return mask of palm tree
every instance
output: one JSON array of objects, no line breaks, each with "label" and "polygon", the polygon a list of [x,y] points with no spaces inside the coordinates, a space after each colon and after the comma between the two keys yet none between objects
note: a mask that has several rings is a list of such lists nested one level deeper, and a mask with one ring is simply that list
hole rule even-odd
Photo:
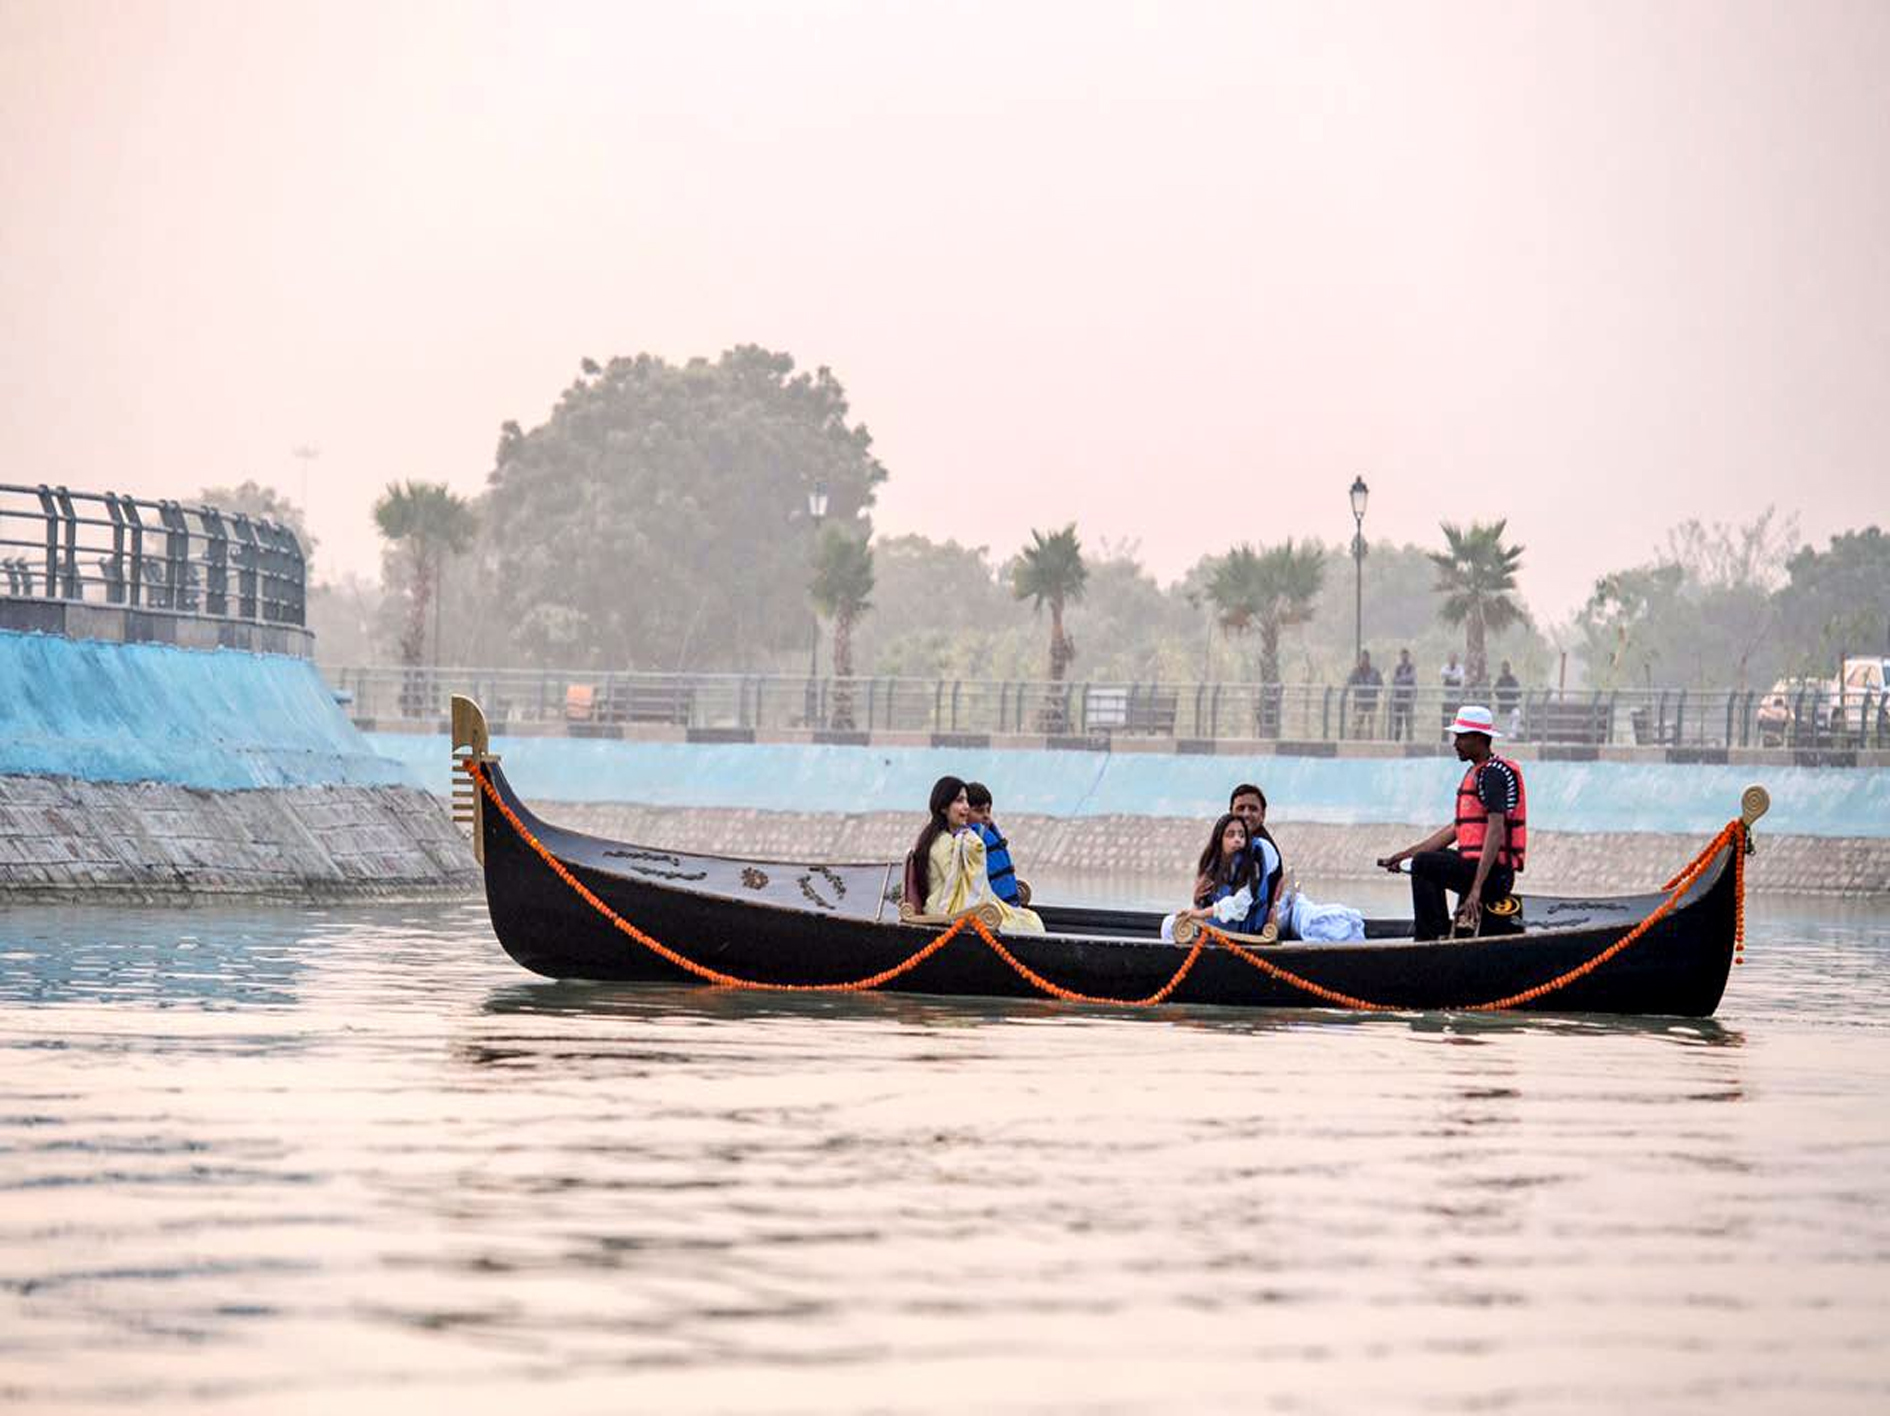
[{"label": "palm tree", "polygon": [[437,604],[440,578],[445,555],[467,549],[477,522],[469,502],[455,494],[443,483],[409,483],[389,485],[373,509],[377,525],[385,539],[408,548],[410,576],[407,624],[399,643],[403,663],[415,667],[421,662],[425,646],[427,611],[430,600],[435,606],[434,651],[437,658],[439,635]]},{"label": "palm tree", "polygon": [[1066,605],[1082,599],[1089,571],[1083,560],[1074,522],[1051,535],[1032,529],[1033,544],[1024,547],[1012,570],[1012,589],[1016,600],[1033,599],[1036,611],[1048,604],[1051,614],[1051,635],[1048,678],[1053,682],[1061,681],[1076,653],[1073,639],[1066,633],[1063,618]]},{"label": "palm tree", "polygon": [[826,529],[817,548],[814,573],[809,587],[816,612],[834,620],[834,634],[832,656],[835,677],[833,727],[840,729],[852,729],[852,629],[857,618],[871,607],[870,595],[874,587],[873,555],[869,544],[832,525]]},{"label": "palm tree", "polygon": [[1237,546],[1215,564],[1206,590],[1223,630],[1234,635],[1257,628],[1260,642],[1260,680],[1266,686],[1279,684],[1279,637],[1282,629],[1310,621],[1324,579],[1323,550],[1312,542],[1296,546],[1290,537],[1281,545],[1257,552],[1249,543]]},{"label": "palm tree", "polygon": [[1466,626],[1465,684],[1483,686],[1488,684],[1486,636],[1528,619],[1526,609],[1508,594],[1516,589],[1516,576],[1524,547],[1503,545],[1506,518],[1489,524],[1473,523],[1465,530],[1448,523],[1441,524],[1447,543],[1446,551],[1427,553],[1439,570],[1433,590],[1445,597],[1439,613],[1447,624]]}]

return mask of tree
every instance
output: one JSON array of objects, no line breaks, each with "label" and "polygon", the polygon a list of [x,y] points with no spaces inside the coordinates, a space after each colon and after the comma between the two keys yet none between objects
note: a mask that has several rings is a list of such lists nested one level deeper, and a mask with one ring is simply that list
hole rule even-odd
[{"label": "tree", "polygon": [[1782,596],[1774,589],[1786,580],[1789,548],[1797,533],[1792,519],[1776,524],[1771,508],[1738,528],[1689,520],[1667,531],[1665,547],[1651,562],[1600,576],[1575,622],[1590,683],[1603,688],[1718,688],[1764,686],[1786,663],[1785,643],[1815,643],[1815,632],[1799,640],[1780,636]]},{"label": "tree", "polygon": [[1680,564],[1690,579],[1707,588],[1754,588],[1768,593],[1777,589],[1787,579],[1789,559],[1798,544],[1798,523],[1795,515],[1777,521],[1776,507],[1769,506],[1750,523],[1738,527],[1690,519],[1668,530],[1662,563]]},{"label": "tree", "polygon": [[[1462,635],[1440,620],[1432,592],[1438,571],[1427,548],[1385,539],[1372,542],[1363,567],[1363,613],[1364,645],[1383,668],[1395,663],[1398,649],[1410,649],[1422,684],[1434,683],[1448,653],[1462,654]],[[1282,679],[1312,683],[1341,683],[1355,665],[1353,600],[1350,595],[1321,596],[1311,618],[1282,652]],[[1508,657],[1526,682],[1541,682],[1552,674],[1556,656],[1550,641],[1525,619],[1501,632],[1491,631],[1486,640],[1486,658],[1491,664]],[[1349,541],[1321,545],[1329,572],[1351,571]]]},{"label": "tree", "polygon": [[983,547],[965,547],[953,542],[935,543],[919,535],[874,538],[874,612],[855,632],[855,650],[861,663],[875,674],[929,678],[1014,676],[1013,667],[994,658],[995,642],[1010,631],[1012,601]]},{"label": "tree", "polygon": [[1234,548],[1214,565],[1205,592],[1224,631],[1237,635],[1256,628],[1259,634],[1259,679],[1264,684],[1280,684],[1279,641],[1281,629],[1311,620],[1324,576],[1324,552],[1315,542],[1296,545],[1290,537],[1283,544],[1258,552],[1246,542]]},{"label": "tree", "polygon": [[647,354],[587,366],[543,424],[525,431],[512,422],[501,427],[488,501],[499,617],[528,661],[638,668],[753,668],[771,654],[792,652],[806,634],[804,587],[816,547],[807,491],[819,481],[829,489],[828,517],[842,525],[858,525],[886,471],[872,455],[869,431],[851,422],[844,390],[830,371],[797,372],[792,356],[743,345],[712,361],[698,358],[678,366]]},{"label": "tree", "polygon": [[1428,554],[1438,572],[1433,591],[1446,597],[1438,613],[1447,624],[1465,626],[1465,683],[1482,687],[1489,683],[1485,634],[1502,630],[1527,617],[1519,601],[1511,598],[1524,547],[1503,545],[1506,518],[1490,524],[1472,523],[1466,530],[1442,522],[1448,549]]},{"label": "tree", "polygon": [[1783,643],[1788,647],[1793,671],[1830,675],[1842,654],[1890,653],[1890,539],[1875,525],[1833,536],[1827,550],[1819,552],[1807,544],[1785,563],[1789,580],[1777,596]]},{"label": "tree", "polygon": [[1584,639],[1581,651],[1591,683],[1598,688],[1653,687],[1657,665],[1665,687],[1678,635],[1669,630],[1679,619],[1675,612],[1687,578],[1684,568],[1673,562],[1609,573],[1600,577],[1575,622]]},{"label": "tree", "polygon": [[1183,589],[1164,591],[1138,560],[1139,548],[1132,543],[1105,543],[1085,556],[1087,572],[1082,600],[1086,643],[1084,662],[1086,679],[1117,679],[1140,683],[1185,680],[1200,673],[1199,637],[1202,624],[1198,608],[1190,608]]},{"label": "tree", "polygon": [[[444,556],[462,551],[470,544],[477,523],[469,504],[442,483],[407,483],[389,485],[374,507],[375,520],[384,538],[405,549],[409,570],[407,623],[399,644],[403,664],[418,665],[424,655],[428,602],[436,601]],[[437,657],[438,632],[436,611],[435,648]]]},{"label": "tree", "polygon": [[1051,634],[1048,677],[1054,684],[1061,681],[1075,655],[1075,646],[1064,625],[1065,607],[1083,598],[1088,576],[1074,522],[1048,535],[1032,529],[1032,543],[1023,548],[1011,571],[1013,596],[1018,600],[1032,599],[1034,610],[1039,611],[1047,604],[1051,614]]},{"label": "tree", "polygon": [[819,546],[810,591],[817,612],[834,620],[833,671],[836,677],[833,727],[852,729],[852,633],[856,619],[872,606],[869,599],[874,585],[873,554],[867,541],[831,525],[825,530]]}]

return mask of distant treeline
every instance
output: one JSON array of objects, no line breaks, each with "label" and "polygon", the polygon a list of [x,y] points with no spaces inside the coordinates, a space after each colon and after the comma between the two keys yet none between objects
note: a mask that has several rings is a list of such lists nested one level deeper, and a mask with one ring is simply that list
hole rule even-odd
[{"label": "distant treeline", "polygon": [[[1310,542],[1224,548],[1164,588],[1139,565],[1133,545],[1081,544],[1081,528],[1003,527],[1004,543],[982,548],[872,532],[874,491],[889,477],[830,370],[798,371],[790,356],[749,346],[677,366],[647,355],[584,365],[549,417],[532,430],[504,423],[485,493],[443,510],[471,533],[431,538],[415,510],[434,504],[425,485],[390,488],[380,519],[389,539],[381,587],[355,582],[319,586],[310,610],[327,663],[418,659],[439,664],[806,672],[819,601],[822,669],[840,652],[858,673],[1041,679],[1058,668],[1079,679],[1192,681],[1203,678],[1337,683],[1353,666],[1353,569],[1350,547]],[[1831,673],[1840,652],[1885,651],[1890,622],[1890,543],[1874,525],[1812,549],[1769,511],[1748,527],[1675,527],[1664,553],[1603,575],[1570,625],[1542,626],[1526,604],[1528,549],[1508,543],[1501,522],[1441,529],[1432,546],[1371,542],[1363,567],[1364,642],[1387,681],[1400,648],[1409,648],[1427,685],[1453,651],[1475,671],[1476,620],[1486,621],[1488,674],[1505,658],[1525,683],[1555,683],[1564,666],[1571,686],[1763,687],[1786,673]],[[244,489],[219,489],[219,498],[240,506]]]}]

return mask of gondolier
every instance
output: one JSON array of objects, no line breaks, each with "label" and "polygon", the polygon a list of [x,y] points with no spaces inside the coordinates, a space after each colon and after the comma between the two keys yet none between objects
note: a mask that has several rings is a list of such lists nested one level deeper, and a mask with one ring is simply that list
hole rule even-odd
[{"label": "gondolier", "polygon": [[1527,845],[1526,790],[1520,768],[1512,761],[1492,753],[1492,741],[1498,734],[1489,707],[1465,704],[1450,725],[1458,757],[1469,764],[1457,791],[1454,821],[1426,839],[1377,862],[1394,873],[1407,858],[1411,863],[1415,939],[1434,940],[1444,936],[1451,923],[1445,899],[1446,890],[1458,892],[1461,900],[1454,920],[1458,929],[1472,935],[1479,933],[1484,906],[1510,899],[1516,874],[1524,868]]}]

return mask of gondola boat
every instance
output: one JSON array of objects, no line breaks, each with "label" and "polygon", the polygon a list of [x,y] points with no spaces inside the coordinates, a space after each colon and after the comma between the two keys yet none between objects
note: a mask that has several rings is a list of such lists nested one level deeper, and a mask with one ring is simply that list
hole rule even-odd
[{"label": "gondola boat", "polygon": [[1520,897],[1503,933],[1425,942],[1413,941],[1411,919],[1368,919],[1364,943],[1302,943],[1205,932],[1206,938],[1163,942],[1156,912],[1036,903],[1046,935],[995,934],[989,915],[962,920],[919,916],[900,897],[903,863],[759,860],[683,852],[589,836],[544,822],[520,800],[488,746],[486,721],[474,701],[455,695],[452,708],[456,814],[473,832],[493,928],[504,950],[524,968],[556,980],[710,982],[771,989],[879,988],[927,994],[1270,1008],[1337,1007],[1410,1011],[1514,1009],[1709,1017],[1720,1003],[1742,932],[1743,856],[1751,850],[1750,827],[1770,804],[1763,788],[1748,788],[1740,812],[1667,891],[1615,897]]}]

